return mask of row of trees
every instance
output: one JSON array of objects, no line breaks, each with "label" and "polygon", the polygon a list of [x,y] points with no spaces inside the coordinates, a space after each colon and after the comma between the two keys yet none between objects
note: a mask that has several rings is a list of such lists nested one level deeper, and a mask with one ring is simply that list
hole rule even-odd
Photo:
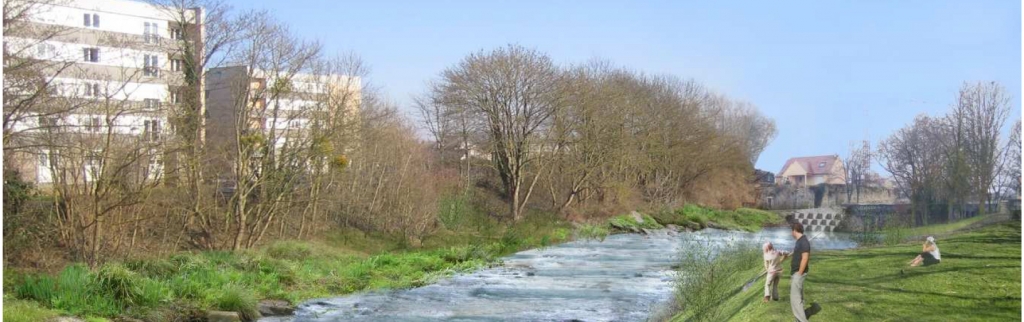
[{"label": "row of trees", "polygon": [[[349,221],[366,229],[413,235],[424,233],[432,199],[424,197],[442,189],[429,167],[430,157],[398,110],[362,82],[367,67],[354,55],[329,56],[317,42],[300,39],[266,12],[236,12],[217,0],[171,0],[154,2],[181,34],[158,40],[180,67],[144,68],[130,52],[153,44],[150,39],[128,36],[99,40],[103,58],[121,62],[115,72],[80,63],[81,54],[59,56],[74,29],[37,23],[36,18],[63,4],[59,1],[5,1],[4,171],[5,187],[29,176],[43,181],[36,190],[40,197],[5,194],[5,204],[19,205],[5,215],[4,239],[14,241],[8,261],[44,249],[66,249],[68,259],[96,263],[108,257],[194,248],[203,249],[240,249],[253,247],[267,238],[304,238]],[[168,84],[170,96],[156,102],[138,100],[139,84]],[[203,7],[201,14],[191,8]]]},{"label": "row of trees", "polygon": [[[352,55],[332,56],[324,53],[319,43],[298,38],[266,12],[236,12],[217,0],[167,0],[155,2],[181,34],[157,41],[170,49],[178,67],[156,70],[147,65],[134,66],[131,51],[151,45],[149,36],[99,40],[104,48],[123,48],[120,61],[129,62],[112,72],[77,63],[82,57],[39,56],[62,50],[49,47],[66,40],[72,29],[33,22],[33,15],[43,14],[59,2],[4,1],[5,60],[4,139],[5,187],[21,187],[17,164],[46,165],[35,176],[49,181],[37,188],[41,198],[5,194],[4,241],[13,241],[7,261],[34,254],[40,249],[65,249],[69,259],[97,263],[106,258],[187,249],[245,249],[275,238],[306,238],[341,225],[417,238],[438,228],[438,199],[477,187],[490,188],[474,196],[500,196],[507,210],[489,209],[495,217],[519,221],[530,208],[572,214],[603,208],[613,209],[695,202],[731,208],[750,201],[753,164],[775,134],[774,122],[749,105],[713,92],[696,82],[637,73],[600,62],[571,66],[556,66],[547,55],[515,45],[471,54],[443,72],[415,102],[433,142],[423,143],[415,125],[361,80],[367,75],[365,64]],[[139,101],[133,93],[156,78],[170,85],[170,95],[162,102]]]},{"label": "row of trees", "polygon": [[937,117],[922,115],[881,142],[877,151],[877,158],[884,169],[893,174],[899,188],[913,203],[915,219],[918,224],[926,224],[931,205],[944,205],[950,221],[962,217],[967,204],[978,204],[980,211],[985,211],[985,205],[995,196],[1001,196],[1011,193],[1020,195],[1020,140],[1021,124],[1018,120],[1007,135],[1003,136],[1002,131],[1009,114],[1011,100],[1002,86],[995,83],[964,84],[960,90],[958,99],[946,115]]},{"label": "row of trees", "polygon": [[559,212],[584,209],[589,204],[604,207],[643,204],[671,205],[686,201],[696,201],[715,206],[736,207],[750,198],[754,162],[776,133],[774,121],[762,115],[751,105],[714,93],[695,81],[685,81],[669,76],[653,76],[614,67],[604,61],[565,67],[558,67],[543,53],[518,46],[510,46],[474,53],[443,72],[426,93],[416,100],[418,110],[444,166],[461,169],[467,183],[490,177],[472,178],[473,156],[480,155],[489,158],[488,173],[495,177],[495,190],[503,195],[512,221],[521,218],[533,197],[543,195],[537,206]]}]

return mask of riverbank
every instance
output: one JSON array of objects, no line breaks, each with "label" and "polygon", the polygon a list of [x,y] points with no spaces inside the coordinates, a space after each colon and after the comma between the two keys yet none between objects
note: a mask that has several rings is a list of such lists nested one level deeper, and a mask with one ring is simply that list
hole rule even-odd
[{"label": "riverbank", "polygon": [[[975,221],[918,230],[934,234],[947,233],[946,237],[938,239],[938,244],[942,252],[942,263],[936,266],[908,268],[907,264],[921,249],[920,241],[912,241],[893,246],[867,247],[842,251],[818,251],[813,253],[810,272],[804,291],[808,305],[817,303],[811,321],[971,321],[1020,320],[1021,300],[1021,221],[1004,222],[973,230],[960,230],[971,226]],[[746,291],[739,287],[745,283],[740,277],[731,282],[733,293],[718,306],[722,314],[715,320],[744,321],[793,321],[789,303],[789,277],[783,277],[780,286],[781,299],[777,302],[763,303],[763,278],[756,279]],[[760,268],[753,268],[740,275],[748,278],[758,275]],[[674,317],[672,321],[686,321],[691,317],[684,313]]]},{"label": "riverbank", "polygon": [[[423,286],[452,273],[469,271],[495,264],[500,257],[522,250],[548,246],[576,239],[602,239],[609,234],[627,232],[621,225],[632,220],[637,227],[654,228],[675,224],[696,229],[715,227],[747,230],[781,222],[781,217],[751,209],[724,211],[688,206],[675,211],[656,213],[652,216],[641,216],[643,223],[636,222],[632,215],[616,216],[605,222],[589,224],[571,224],[552,214],[533,213],[514,225],[502,224],[479,215],[418,240],[416,245],[410,245],[407,238],[365,233],[355,229],[342,229],[322,239],[313,241],[279,241],[258,249],[236,252],[221,251],[181,253],[166,257],[140,258],[108,263],[91,270],[80,265],[70,265],[57,274],[21,273],[8,269],[4,273],[5,303],[14,309],[4,310],[5,320],[26,317],[30,320],[60,315],[85,317],[98,321],[123,317],[154,321],[166,321],[181,318],[202,318],[208,310],[234,311],[245,317],[253,317],[259,300],[283,300],[294,305],[306,300],[376,289],[396,289]],[[663,225],[655,218],[666,219]]]},{"label": "riverbank", "polygon": [[259,300],[283,300],[293,304],[309,299],[373,289],[393,289],[426,285],[440,277],[493,264],[500,257],[520,250],[546,246],[572,239],[573,225],[552,214],[532,213],[517,223],[508,225],[484,218],[466,220],[456,229],[443,229],[418,241],[418,245],[410,245],[406,237],[361,232],[347,227],[314,241],[279,241],[258,249],[233,252],[219,251],[178,253],[167,257],[141,258],[110,262],[92,270],[76,263],[55,274],[20,272],[10,269],[4,270],[5,306],[15,303],[12,310],[4,310],[4,320],[27,317],[74,316],[100,321],[106,319],[133,318],[148,321],[174,321],[180,318],[203,319],[207,310],[237,311],[242,316],[253,316]]}]

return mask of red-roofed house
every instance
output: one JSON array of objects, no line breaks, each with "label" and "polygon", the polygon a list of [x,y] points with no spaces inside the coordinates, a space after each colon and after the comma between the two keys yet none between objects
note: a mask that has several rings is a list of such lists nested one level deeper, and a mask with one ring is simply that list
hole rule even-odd
[{"label": "red-roofed house", "polygon": [[777,181],[781,184],[792,184],[802,186],[809,186],[823,183],[830,184],[845,184],[845,170],[841,159],[836,155],[828,155],[826,156],[798,157],[789,159],[777,176]]}]

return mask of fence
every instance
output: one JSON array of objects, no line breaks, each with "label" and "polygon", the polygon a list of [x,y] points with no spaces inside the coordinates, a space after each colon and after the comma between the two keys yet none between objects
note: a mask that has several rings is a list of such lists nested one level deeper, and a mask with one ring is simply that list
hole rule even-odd
[{"label": "fence", "polygon": [[[921,208],[925,210],[924,214],[914,214],[914,206],[910,204],[845,205],[844,209],[847,216],[847,224],[838,229],[849,231],[860,231],[885,228],[887,222],[896,221],[903,225],[913,227],[925,225],[949,223],[951,213],[954,218],[960,219],[973,217],[980,214],[981,206],[977,203],[968,203],[958,207],[943,203],[933,203]],[[997,213],[1000,207],[998,203],[986,203],[984,207],[985,213]],[[1018,199],[1017,204],[1017,210],[1020,204]],[[1007,207],[1013,207],[1010,202]]]}]

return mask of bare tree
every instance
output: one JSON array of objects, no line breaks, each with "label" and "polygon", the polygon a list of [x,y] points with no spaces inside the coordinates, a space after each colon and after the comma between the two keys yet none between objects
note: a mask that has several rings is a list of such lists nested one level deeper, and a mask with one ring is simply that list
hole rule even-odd
[{"label": "bare tree", "polygon": [[252,247],[275,219],[277,214],[287,209],[293,200],[287,197],[297,186],[304,169],[305,149],[311,142],[306,132],[292,129],[302,129],[313,117],[308,109],[296,105],[308,100],[306,87],[301,84],[320,83],[319,77],[306,74],[321,53],[319,44],[295,39],[286,28],[264,14],[262,18],[254,19],[244,32],[242,48],[233,55],[234,62],[242,66],[239,74],[228,82],[234,101],[230,107],[234,122],[228,155],[233,171],[229,180],[236,186],[228,209],[231,219],[231,250]]},{"label": "bare tree", "polygon": [[206,71],[223,65],[241,44],[244,29],[250,26],[244,18],[252,15],[246,12],[235,18],[230,7],[221,0],[149,0],[153,5],[163,11],[169,22],[169,39],[156,38],[160,42],[165,42],[173,50],[172,59],[182,65],[183,76],[181,86],[174,88],[169,113],[175,139],[167,141],[169,183],[182,185],[186,189],[180,189],[179,193],[184,202],[174,205],[182,213],[184,228],[189,234],[192,244],[205,248],[212,248],[208,223],[216,211],[210,208],[207,196],[212,192],[203,185],[207,178],[202,171],[209,160],[205,154],[207,150],[204,144],[206,137],[205,85]]},{"label": "bare tree", "polygon": [[445,151],[451,148],[454,133],[456,111],[453,106],[445,104],[439,100],[443,99],[443,94],[432,93],[430,97],[418,97],[413,100],[421,121],[431,137],[435,145],[434,147],[443,163],[446,159]]},{"label": "bare tree", "polygon": [[1022,165],[1021,152],[1022,147],[1021,138],[1021,121],[1017,120],[1012,129],[1007,143],[1004,172],[1009,182],[1008,186],[1013,190],[1018,199],[1021,197],[1021,187],[1022,183],[1021,176],[1021,163]]},{"label": "bare tree", "polygon": [[[493,166],[499,175],[504,192],[508,199],[510,214],[514,220],[520,219],[541,173],[542,164],[539,157],[549,148],[538,144],[540,132],[560,106],[557,88],[560,73],[548,57],[533,50],[511,45],[488,52],[471,54],[456,66],[445,71],[438,85],[446,95],[444,103],[471,110],[480,123],[486,125]],[[526,181],[533,170],[532,180]]]},{"label": "bare tree", "polygon": [[858,145],[851,142],[849,153],[844,163],[845,178],[847,197],[847,202],[854,202],[853,197],[855,192],[857,197],[855,202],[859,203],[861,190],[864,185],[863,181],[870,168],[870,163],[873,155],[869,141],[865,140]]},{"label": "bare tree", "polygon": [[1000,132],[1009,113],[1010,98],[1001,86],[993,82],[989,83],[966,84],[961,88],[958,102],[954,106],[948,117],[954,122],[961,125],[957,125],[958,136],[962,136],[966,144],[962,146],[968,166],[968,180],[975,195],[975,199],[979,206],[979,210],[983,212],[998,169],[999,155],[1002,149],[1000,145]]},{"label": "bare tree", "polygon": [[942,138],[942,125],[940,121],[922,115],[917,117],[912,124],[901,129],[879,144],[878,153],[879,161],[884,169],[892,174],[901,190],[908,191],[913,204],[916,218],[918,224],[927,224],[928,205],[936,200],[938,195],[937,188],[941,185],[944,167],[946,163],[943,151],[937,148]]}]

